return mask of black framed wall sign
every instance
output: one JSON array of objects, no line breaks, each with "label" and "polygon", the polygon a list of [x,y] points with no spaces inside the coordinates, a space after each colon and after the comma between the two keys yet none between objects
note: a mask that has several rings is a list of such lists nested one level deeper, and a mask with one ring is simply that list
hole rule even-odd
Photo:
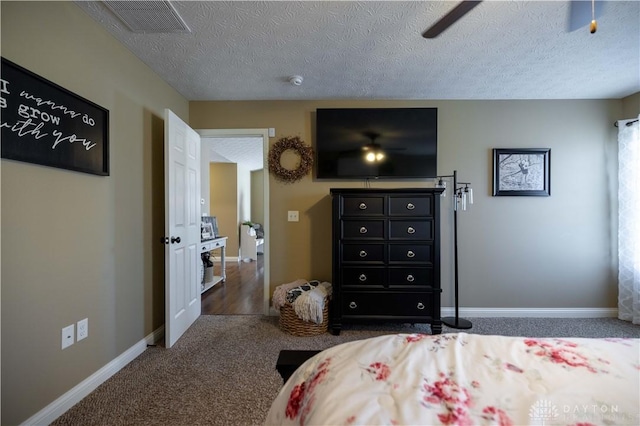
[{"label": "black framed wall sign", "polygon": [[109,141],[108,137],[109,111],[2,57],[0,79],[0,123],[2,143],[1,157],[9,159],[104,176],[109,176]]},{"label": "black framed wall sign", "polygon": [[550,148],[517,148],[515,149],[493,149],[493,196],[550,196]]}]

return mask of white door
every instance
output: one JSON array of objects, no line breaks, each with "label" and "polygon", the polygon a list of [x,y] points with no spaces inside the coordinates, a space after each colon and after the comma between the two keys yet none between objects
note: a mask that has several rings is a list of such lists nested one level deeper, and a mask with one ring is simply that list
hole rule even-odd
[{"label": "white door", "polygon": [[165,347],[169,349],[201,314],[200,289],[200,210],[200,136],[169,109],[165,109]]}]

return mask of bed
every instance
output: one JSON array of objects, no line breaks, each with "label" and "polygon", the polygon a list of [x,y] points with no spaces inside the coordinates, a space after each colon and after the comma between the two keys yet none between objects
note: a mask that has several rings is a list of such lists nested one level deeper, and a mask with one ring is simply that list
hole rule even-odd
[{"label": "bed", "polygon": [[526,338],[455,333],[438,335],[408,334],[387,335],[343,344],[327,349],[308,359],[287,381],[272,404],[265,421],[266,425],[304,424],[309,425],[464,425],[636,425],[640,425],[640,339]]}]

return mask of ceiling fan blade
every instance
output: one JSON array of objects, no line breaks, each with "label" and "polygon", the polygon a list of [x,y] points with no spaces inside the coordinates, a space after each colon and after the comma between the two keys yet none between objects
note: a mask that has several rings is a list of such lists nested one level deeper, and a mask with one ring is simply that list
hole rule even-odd
[{"label": "ceiling fan blade", "polygon": [[438,21],[425,31],[422,35],[425,38],[429,39],[437,37],[439,35],[470,11],[478,5],[482,0],[478,1],[462,1]]},{"label": "ceiling fan blade", "polygon": [[[570,3],[570,7],[568,31],[571,32],[584,27],[590,24],[592,20],[592,2],[589,0],[572,0]],[[595,3],[595,19],[599,18],[602,14],[604,2],[597,0]]]}]

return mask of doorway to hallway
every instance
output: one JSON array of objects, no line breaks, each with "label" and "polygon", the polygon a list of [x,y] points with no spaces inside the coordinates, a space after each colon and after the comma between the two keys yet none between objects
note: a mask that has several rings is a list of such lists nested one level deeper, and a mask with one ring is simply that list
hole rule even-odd
[{"label": "doorway to hallway", "polygon": [[[219,283],[211,289],[201,295],[201,315],[258,315],[263,314],[264,257],[261,253],[254,262],[231,261],[227,263],[226,272],[226,279],[224,283]],[[214,265],[214,274],[217,273]]]}]

